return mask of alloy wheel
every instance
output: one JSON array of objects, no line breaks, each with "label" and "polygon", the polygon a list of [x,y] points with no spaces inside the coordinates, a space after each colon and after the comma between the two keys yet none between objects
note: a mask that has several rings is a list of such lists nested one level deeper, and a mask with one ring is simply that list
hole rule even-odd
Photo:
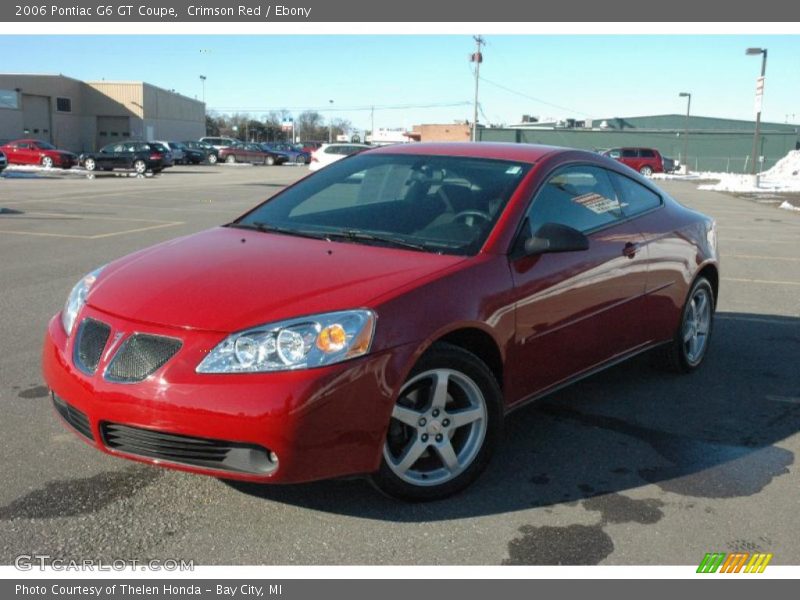
[{"label": "alloy wheel", "polygon": [[699,363],[704,354],[706,347],[711,324],[711,299],[705,287],[700,287],[695,290],[685,314],[682,333],[683,348],[687,362],[693,365]]},{"label": "alloy wheel", "polygon": [[384,450],[384,458],[389,468],[399,479],[416,486],[431,486],[443,484],[457,477],[471,465],[481,449],[488,425],[486,401],[480,388],[471,378],[456,370],[439,368],[423,372],[412,378],[405,384],[394,407]]}]

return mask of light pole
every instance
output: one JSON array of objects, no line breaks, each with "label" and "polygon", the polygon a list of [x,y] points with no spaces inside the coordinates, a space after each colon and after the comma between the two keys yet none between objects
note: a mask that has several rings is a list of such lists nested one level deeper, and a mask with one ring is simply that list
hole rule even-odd
[{"label": "light pole", "polygon": [[753,176],[755,185],[758,186],[757,168],[760,133],[761,112],[763,97],[763,90],[767,57],[767,48],[748,48],[745,55],[753,56],[762,55],[761,76],[757,84],[756,97],[756,120],[753,144],[751,172]]},{"label": "light pole", "polygon": [[685,174],[688,175],[689,168],[688,155],[689,120],[690,116],[691,98],[691,93],[685,92],[680,92],[679,97],[687,97],[687,108],[685,122],[683,159],[685,166]]},{"label": "light pole", "polygon": [[[333,127],[333,120],[332,116],[330,117],[329,118],[329,143],[332,143]],[[330,100],[329,101],[330,105],[333,105],[334,101],[332,99]]]},{"label": "light pole", "polygon": [[202,89],[202,99],[204,106],[204,119],[206,122],[204,125],[206,135],[208,134],[207,119],[207,111],[205,93],[205,86],[206,76],[201,74],[199,77],[201,81]]}]

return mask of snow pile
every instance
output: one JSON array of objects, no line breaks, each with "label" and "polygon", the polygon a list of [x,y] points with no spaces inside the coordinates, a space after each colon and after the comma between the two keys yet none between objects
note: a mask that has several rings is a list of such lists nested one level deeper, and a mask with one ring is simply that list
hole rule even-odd
[{"label": "snow pile", "polygon": [[800,149],[791,151],[771,168],[763,173],[762,176],[767,179],[771,179],[790,180],[795,179],[800,181]]},{"label": "snow pile", "polygon": [[800,212],[800,207],[794,205],[787,201],[783,201],[783,202],[779,207],[779,208],[792,211],[796,211]]},{"label": "snow pile", "polygon": [[718,179],[718,182],[714,184],[708,184],[697,186],[700,190],[723,191],[727,192],[746,193],[785,192],[789,193],[794,192],[800,193],[800,177],[794,178],[774,178],[768,177],[765,172],[759,178],[758,186],[754,185],[753,176],[748,174],[732,174],[718,173],[712,179]]}]

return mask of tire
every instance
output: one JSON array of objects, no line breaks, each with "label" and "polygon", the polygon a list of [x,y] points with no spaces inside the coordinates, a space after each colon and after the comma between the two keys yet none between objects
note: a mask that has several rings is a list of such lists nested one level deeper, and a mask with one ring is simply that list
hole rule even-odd
[{"label": "tire", "polygon": [[648,177],[652,176],[653,172],[653,168],[647,165],[643,165],[639,170],[640,174],[646,177]]},{"label": "tire", "polygon": [[53,168],[54,166],[54,162],[52,158],[48,156],[44,156],[41,160],[41,166],[47,169]]},{"label": "tire", "polygon": [[[458,347],[443,343],[435,345],[420,358],[400,391],[390,419],[380,469],[370,476],[372,483],[381,491],[389,496],[409,501],[428,501],[441,499],[463,490],[477,478],[487,465],[501,438],[503,415],[502,394],[497,381],[487,366],[473,354]],[[444,392],[433,393],[438,389]]]},{"label": "tire", "polygon": [[229,164],[233,164],[237,162],[236,156],[233,154],[231,154],[226,157],[225,162]]},{"label": "tire", "polygon": [[706,278],[701,277],[696,280],[691,289],[681,313],[681,322],[674,338],[668,345],[661,349],[659,361],[665,369],[678,373],[690,373],[699,368],[707,352],[713,329],[713,320],[715,309],[715,300],[712,286]]},{"label": "tire", "polygon": [[91,158],[88,158],[84,160],[84,168],[88,171],[95,171],[97,167],[95,160]]},{"label": "tire", "polygon": [[218,159],[217,155],[213,154],[208,154],[207,159],[207,160],[210,165],[214,165],[217,163]]},{"label": "tire", "polygon": [[271,156],[268,156],[266,160],[266,164],[269,166],[274,166],[276,161],[275,162],[275,157],[270,155]]},{"label": "tire", "polygon": [[145,174],[147,170],[147,165],[145,161],[141,159],[138,159],[133,162],[133,168],[136,173],[140,175]]}]

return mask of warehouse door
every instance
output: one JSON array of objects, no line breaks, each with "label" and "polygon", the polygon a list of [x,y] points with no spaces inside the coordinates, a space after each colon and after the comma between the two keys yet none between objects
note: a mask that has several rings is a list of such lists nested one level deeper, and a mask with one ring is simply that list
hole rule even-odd
[{"label": "warehouse door", "polygon": [[50,98],[46,96],[23,94],[22,97],[23,119],[23,136],[51,142],[51,125]]},{"label": "warehouse door", "polygon": [[97,149],[101,148],[107,144],[123,141],[130,138],[130,121],[129,117],[108,116],[98,116],[96,128],[97,135],[96,137]]}]

